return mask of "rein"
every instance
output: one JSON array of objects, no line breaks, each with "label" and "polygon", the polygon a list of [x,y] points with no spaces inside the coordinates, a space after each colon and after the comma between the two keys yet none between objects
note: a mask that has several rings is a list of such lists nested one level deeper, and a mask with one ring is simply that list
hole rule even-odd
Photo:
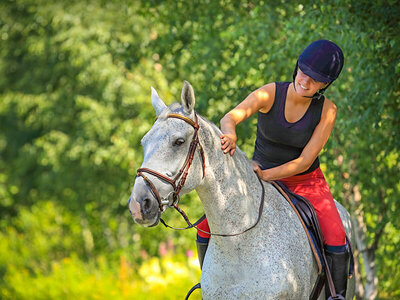
[{"label": "rein", "polygon": [[[191,125],[194,129],[194,132],[187,156],[183,165],[177,174],[174,179],[172,179],[156,171],[146,168],[138,168],[136,177],[142,177],[153,195],[158,201],[160,212],[163,212],[164,208],[163,206],[167,205],[170,207],[174,207],[182,216],[185,220],[188,226],[184,228],[176,228],[169,225],[160,217],[160,221],[165,227],[177,230],[184,230],[194,228],[204,233],[217,236],[227,237],[240,235],[252,229],[259,223],[263,211],[265,190],[263,185],[261,179],[257,176],[262,188],[262,192],[257,221],[253,225],[241,232],[230,234],[211,233],[203,230],[197,227],[200,222],[204,220],[205,216],[204,214],[196,223],[192,224],[186,214],[178,205],[180,197],[179,194],[186,180],[190,167],[192,163],[197,146],[198,146],[202,163],[203,179],[205,175],[205,158],[203,149],[199,141],[198,134],[199,129],[198,118],[195,112],[195,121],[194,121],[187,117],[175,113],[167,114],[167,118],[175,118],[180,119]],[[143,173],[148,173],[169,184],[173,187],[173,199],[172,203],[167,199],[162,199],[152,181]],[[176,181],[180,178],[179,182]]]},{"label": "rein", "polygon": [[168,228],[170,228],[176,230],[184,230],[192,228],[196,228],[197,230],[207,234],[216,236],[227,237],[237,236],[242,234],[254,228],[259,222],[262,216],[263,209],[264,205],[264,200],[265,190],[260,178],[258,176],[258,179],[261,185],[262,189],[261,201],[260,203],[257,220],[254,224],[243,231],[237,233],[229,234],[213,233],[205,231],[197,227],[197,225],[201,223],[205,218],[205,214],[197,221],[193,224],[190,222],[187,216],[183,210],[176,205],[173,205],[176,210],[180,213],[185,220],[188,225],[187,227],[183,228],[178,228],[172,227],[167,224],[161,219],[160,220],[163,225]]}]

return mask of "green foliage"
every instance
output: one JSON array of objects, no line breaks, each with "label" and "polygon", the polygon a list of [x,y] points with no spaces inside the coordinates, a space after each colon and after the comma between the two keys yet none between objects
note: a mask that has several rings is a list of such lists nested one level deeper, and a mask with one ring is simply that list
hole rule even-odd
[{"label": "green foliage", "polygon": [[[175,232],[161,228],[142,228],[133,224],[127,208],[127,202],[137,170],[142,160],[141,138],[154,122],[154,113],[150,103],[150,86],[154,86],[167,104],[178,101],[183,80],[190,81],[196,91],[196,110],[217,124],[222,116],[255,89],[268,82],[290,80],[298,54],[312,40],[327,38],[338,43],[345,53],[345,67],[339,79],[327,91],[327,97],[335,102],[339,109],[335,130],[321,158],[334,195],[352,211],[360,207],[367,227],[367,247],[377,247],[375,258],[379,277],[379,297],[388,300],[399,296],[400,275],[398,271],[400,194],[399,175],[400,66],[399,7],[396,1],[362,1],[340,0],[328,2],[262,1],[256,2],[225,0],[192,2],[188,1],[53,1],[8,0],[0,2],[0,243],[0,289],[2,298],[130,298],[133,293],[144,299],[150,295],[179,298],[197,278],[182,257],[194,244],[194,231]],[[169,296],[161,279],[167,276],[164,258],[160,258],[160,243],[171,243],[178,256],[168,260],[179,263],[175,270],[186,269],[184,284],[173,289],[180,295]],[[239,145],[250,157],[253,150],[256,119],[252,119],[238,127]],[[192,193],[182,199],[182,205],[194,221],[202,212],[198,197]],[[139,271],[139,266],[154,266],[160,269],[155,289],[142,290],[150,275]],[[356,188],[361,192],[358,207],[352,207],[348,200]],[[176,214],[171,211],[164,216],[171,224],[183,225]],[[131,265],[125,281],[119,277],[123,265]]]},{"label": "green foliage", "polygon": [[1,251],[0,265],[4,266],[11,262],[15,267],[26,267],[32,269],[36,267],[45,270],[49,267],[50,261],[59,259],[68,255],[72,252],[80,256],[84,255],[84,246],[85,242],[82,235],[83,231],[78,218],[68,212],[61,206],[56,206],[52,201],[36,203],[29,211],[26,207],[21,209],[17,218],[12,219],[12,222],[6,226],[0,236],[2,246]]},{"label": "green foliage", "polygon": [[[0,299],[148,299],[154,297],[158,299],[181,299],[194,283],[198,280],[200,271],[197,258],[193,256],[193,251],[188,251],[187,256],[180,254],[174,254],[173,244],[160,244],[160,258],[154,257],[149,259],[147,254],[142,252],[144,262],[140,264],[131,251],[124,253],[116,253],[114,259],[105,255],[91,256],[89,260],[85,258],[90,252],[94,242],[86,224],[76,216],[72,215],[61,205],[50,201],[36,203],[30,209],[22,208],[18,214],[0,235],[0,242],[2,246],[0,250]],[[201,298],[198,292],[197,299]]]},{"label": "green foliage", "polygon": [[[199,276],[199,267],[194,258],[190,260],[184,259],[180,256],[167,256],[160,258],[152,258],[141,265],[137,270],[122,256],[119,265],[110,266],[104,258],[100,256],[92,263],[88,264],[84,263],[75,257],[63,259],[52,264],[49,273],[44,273],[35,269],[33,275],[25,269],[18,269],[11,265],[4,277],[6,284],[0,290],[3,299],[125,299],[147,299],[151,298],[160,299],[183,299],[191,286]],[[201,299],[200,291],[193,294],[192,299]]]}]

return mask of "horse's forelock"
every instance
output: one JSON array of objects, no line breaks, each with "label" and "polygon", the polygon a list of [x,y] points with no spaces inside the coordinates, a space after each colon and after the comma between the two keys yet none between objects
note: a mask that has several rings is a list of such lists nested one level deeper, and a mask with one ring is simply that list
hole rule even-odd
[{"label": "horse's forelock", "polygon": [[171,112],[171,110],[168,106],[167,108],[163,110],[161,114],[158,116],[158,120],[163,120],[167,119],[168,114],[172,113]]},{"label": "horse's forelock", "polygon": [[172,111],[171,112],[177,113],[181,111],[182,111],[182,105],[178,103],[174,102],[176,103],[172,103],[168,108]]},{"label": "horse's forelock", "polygon": [[159,120],[163,120],[167,119],[168,115],[168,114],[173,113],[183,113],[183,111],[182,106],[178,103],[173,103],[170,105],[162,111],[162,112],[158,117]]}]

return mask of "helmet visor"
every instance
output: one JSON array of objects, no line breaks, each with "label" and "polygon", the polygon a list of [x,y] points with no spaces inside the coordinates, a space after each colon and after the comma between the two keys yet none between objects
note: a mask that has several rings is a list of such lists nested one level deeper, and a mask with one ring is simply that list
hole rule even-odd
[{"label": "helmet visor", "polygon": [[316,81],[324,83],[329,83],[333,81],[333,79],[319,73],[315,71],[310,67],[306,64],[299,61],[298,64],[299,69],[305,74],[310,77]]}]

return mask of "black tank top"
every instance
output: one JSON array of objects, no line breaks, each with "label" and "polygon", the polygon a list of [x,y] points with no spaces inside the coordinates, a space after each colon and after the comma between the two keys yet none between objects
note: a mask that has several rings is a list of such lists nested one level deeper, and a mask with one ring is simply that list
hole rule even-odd
[{"label": "black tank top", "polygon": [[[255,148],[253,156],[253,160],[260,164],[261,169],[269,169],[283,164],[299,157],[304,148],[307,144],[320,120],[324,102],[324,98],[320,100],[313,99],[304,116],[296,122],[292,123],[287,122],[284,114],[288,86],[291,82],[276,82],[276,88],[274,101],[273,105],[268,113],[258,112],[257,137],[256,136]],[[310,173],[319,167],[319,159],[317,157],[309,169],[300,174]]]}]

